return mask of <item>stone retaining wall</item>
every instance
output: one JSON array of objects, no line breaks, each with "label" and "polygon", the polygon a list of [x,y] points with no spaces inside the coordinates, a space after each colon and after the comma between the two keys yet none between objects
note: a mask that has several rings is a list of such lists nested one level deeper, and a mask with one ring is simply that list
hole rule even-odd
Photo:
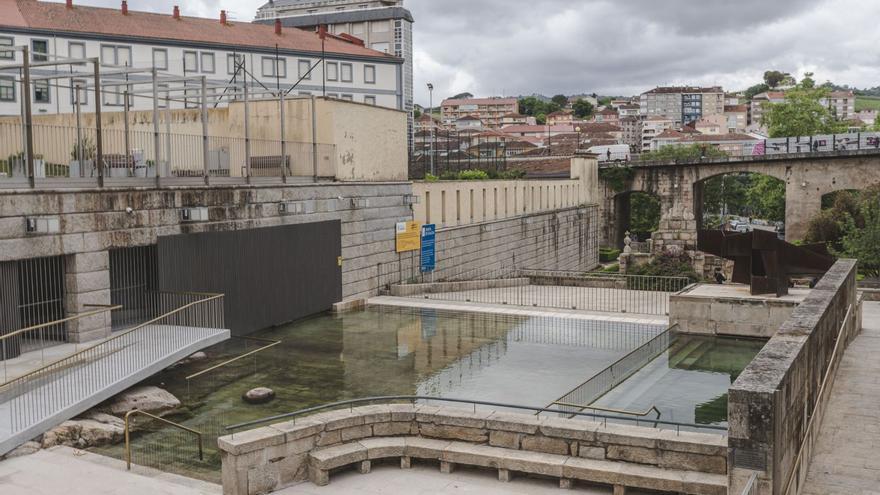
[{"label": "stone retaining wall", "polygon": [[[824,376],[831,365],[830,361],[837,337],[849,308],[854,312],[844,329],[839,352],[843,352],[861,329],[861,310],[856,287],[856,260],[839,260],[793,311],[791,316],[743,372],[729,390],[728,412],[730,449],[729,454],[730,473],[729,494],[739,494],[752,474],[757,472],[759,476],[758,495],[782,494],[806,433],[809,416],[816,408],[819,426],[825,409],[824,401],[817,406],[817,396]],[[801,474],[805,475],[812,452],[806,448]],[[810,434],[814,441],[819,429],[815,427]],[[808,448],[814,442],[807,441]]]},{"label": "stone retaining wall", "polygon": [[642,464],[656,467],[716,474],[727,474],[727,440],[721,434],[687,433],[649,428],[602,423],[577,419],[540,418],[533,415],[440,407],[428,405],[376,405],[328,412],[238,433],[218,439],[222,462],[223,492],[228,495],[253,495],[277,490],[289,484],[307,479],[308,454],[315,449],[371,437],[411,436],[468,442],[511,449]]},{"label": "stone retaining wall", "polygon": [[392,285],[390,295],[400,297],[408,297],[423,294],[428,294],[450,292],[456,292],[497,288],[521,287],[529,285],[529,278],[511,278],[509,279],[496,279],[453,282],[442,282],[419,284],[402,284]]},{"label": "stone retaining wall", "polygon": [[784,322],[790,318],[798,302],[794,300],[782,300],[771,297],[763,298],[713,297],[693,294],[694,289],[700,286],[696,285],[670,296],[669,307],[670,324],[678,324],[681,332],[691,334],[720,335],[756,338],[771,338]]}]

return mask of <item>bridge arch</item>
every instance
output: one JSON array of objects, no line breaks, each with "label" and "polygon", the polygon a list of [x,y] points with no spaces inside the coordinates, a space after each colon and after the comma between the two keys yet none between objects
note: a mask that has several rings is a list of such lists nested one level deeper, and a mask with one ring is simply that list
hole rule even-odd
[{"label": "bridge arch", "polygon": [[625,233],[629,231],[642,241],[649,237],[658,229],[661,215],[661,198],[654,192],[638,190],[627,190],[614,195],[613,204],[614,212],[613,216],[614,220],[612,239],[615,247],[620,248],[624,246]]},{"label": "bridge arch", "polygon": [[710,216],[722,217],[726,215],[753,217],[774,222],[785,221],[787,184],[784,178],[757,171],[744,171],[721,172],[699,179],[693,183],[693,208],[697,229],[718,228],[718,222],[709,222]]}]

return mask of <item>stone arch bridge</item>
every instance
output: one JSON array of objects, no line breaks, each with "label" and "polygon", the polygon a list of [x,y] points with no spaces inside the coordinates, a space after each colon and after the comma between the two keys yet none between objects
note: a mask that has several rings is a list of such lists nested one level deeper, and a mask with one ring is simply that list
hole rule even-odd
[{"label": "stone arch bridge", "polygon": [[602,242],[606,245],[622,245],[624,233],[629,223],[629,195],[635,192],[648,193],[658,198],[662,207],[658,231],[653,233],[654,251],[659,252],[672,245],[677,245],[688,251],[696,250],[696,231],[702,227],[703,184],[705,180],[715,176],[733,173],[759,173],[783,180],[786,185],[786,236],[789,241],[803,239],[810,219],[821,210],[822,196],[839,190],[862,189],[880,182],[880,153],[876,150],[845,151],[712,159],[684,162],[633,162],[627,165],[633,172],[631,180],[627,180],[622,190],[616,190],[600,175],[602,230]]}]

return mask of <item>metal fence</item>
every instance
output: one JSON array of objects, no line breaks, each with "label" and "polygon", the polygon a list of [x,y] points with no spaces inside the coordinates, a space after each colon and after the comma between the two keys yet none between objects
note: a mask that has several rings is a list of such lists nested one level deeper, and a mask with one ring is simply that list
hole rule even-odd
[{"label": "metal fence", "polygon": [[658,335],[632,351],[558,399],[546,407],[558,406],[561,411],[572,412],[579,412],[589,408],[596,401],[604,395],[622,383],[670,347],[678,336],[678,325],[673,325]]},{"label": "metal fence", "polygon": [[170,309],[162,315],[85,349],[0,385],[0,396],[7,407],[11,433],[23,432],[56,413],[74,405],[84,398],[92,395],[144,368],[163,356],[172,354],[196,337],[200,328],[224,329],[223,295],[202,295],[192,302],[189,294],[176,295],[168,294],[162,297],[162,304],[167,304]]},{"label": "metal fence", "polygon": [[[75,186],[103,186],[106,182],[159,184],[161,178],[179,184],[270,182],[299,178],[313,180],[336,175],[336,146],[316,141],[317,120],[314,97],[288,95],[295,88],[271,87],[249,72],[242,62],[227,83],[208,83],[205,76],[178,77],[150,69],[102,65],[97,58],[79,59],[56,58],[33,63],[27,46],[9,48],[22,54],[23,63],[0,65],[0,74],[11,79],[22,101],[21,114],[0,119],[0,187]],[[69,94],[56,104],[57,114],[34,113],[31,96],[39,94],[38,87],[59,99]],[[285,117],[285,108],[295,100],[307,101],[311,116]],[[286,123],[302,120],[298,135],[311,136],[311,142],[290,138]],[[219,105],[241,104],[235,112],[213,112]],[[234,113],[241,118],[233,123],[216,119]],[[69,111],[61,114],[62,106]]]},{"label": "metal fence", "polygon": [[[380,291],[394,295],[433,300],[537,307],[619,313],[630,313],[652,315],[667,315],[669,310],[669,295],[687,287],[692,282],[685,277],[645,276],[517,268],[511,265],[495,269],[477,269],[465,270],[440,278],[432,278],[432,274],[413,273],[411,278],[400,278],[401,273],[396,273],[394,264],[388,264],[385,272],[379,272]],[[397,279],[401,282],[387,282]]]}]

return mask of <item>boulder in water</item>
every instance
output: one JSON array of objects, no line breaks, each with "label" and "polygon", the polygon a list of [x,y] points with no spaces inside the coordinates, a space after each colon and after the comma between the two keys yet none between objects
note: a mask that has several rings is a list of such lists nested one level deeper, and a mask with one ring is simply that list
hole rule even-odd
[{"label": "boulder in water", "polygon": [[242,399],[247,403],[252,404],[263,404],[275,399],[275,393],[272,389],[264,387],[259,387],[248,391],[242,395]]}]

